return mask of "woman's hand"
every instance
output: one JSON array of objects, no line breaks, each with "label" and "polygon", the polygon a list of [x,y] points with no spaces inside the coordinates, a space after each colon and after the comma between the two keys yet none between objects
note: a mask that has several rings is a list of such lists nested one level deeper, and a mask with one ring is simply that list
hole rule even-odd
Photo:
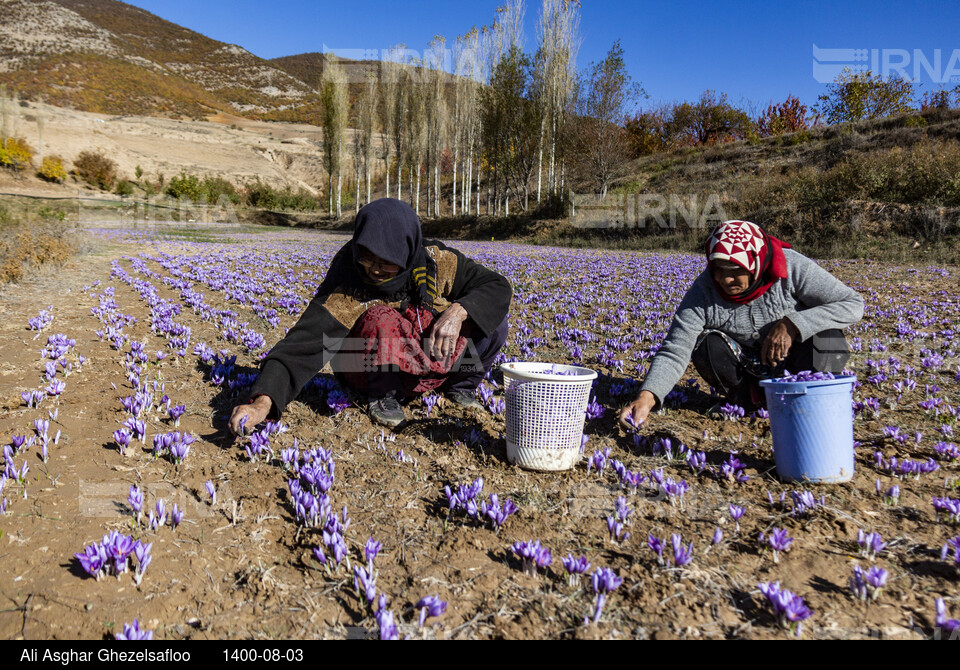
[{"label": "woman's hand", "polygon": [[424,343],[424,352],[434,360],[443,360],[449,357],[454,353],[463,323],[468,317],[466,310],[458,303],[453,303],[434,321],[430,328]]},{"label": "woman's hand", "polygon": [[626,429],[632,431],[637,429],[641,424],[645,422],[649,414],[656,405],[656,397],[650,391],[642,391],[636,399],[622,410],[619,417],[620,424]]},{"label": "woman's hand", "polygon": [[794,324],[785,317],[777,322],[769,332],[763,342],[761,352],[761,361],[765,364],[775,367],[783,363],[792,345],[800,340],[800,333]]},{"label": "woman's hand", "polygon": [[273,405],[271,398],[265,395],[260,395],[251,404],[241,404],[234,407],[228,424],[231,431],[236,435],[243,435],[248,426],[250,431],[257,425],[266,419]]}]

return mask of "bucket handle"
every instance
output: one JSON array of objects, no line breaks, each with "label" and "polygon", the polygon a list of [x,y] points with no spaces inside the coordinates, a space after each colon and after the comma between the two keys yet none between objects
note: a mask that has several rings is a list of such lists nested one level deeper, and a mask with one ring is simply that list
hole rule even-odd
[{"label": "bucket handle", "polygon": [[793,391],[775,391],[774,393],[779,396],[802,396],[808,394],[806,389],[801,390]]}]

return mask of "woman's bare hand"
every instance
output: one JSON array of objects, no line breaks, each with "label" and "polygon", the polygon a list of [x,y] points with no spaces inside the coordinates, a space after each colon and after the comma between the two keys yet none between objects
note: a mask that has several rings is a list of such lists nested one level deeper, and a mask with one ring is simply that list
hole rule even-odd
[{"label": "woman's bare hand", "polygon": [[229,422],[229,428],[236,435],[243,435],[247,429],[252,431],[255,426],[265,421],[273,405],[271,398],[265,395],[261,395],[255,399],[252,403],[246,404],[241,404],[234,407]]},{"label": "woman's bare hand", "polygon": [[642,391],[636,399],[622,410],[619,416],[619,422],[626,430],[635,430],[646,421],[649,414],[654,408],[657,402],[656,397],[650,391]]},{"label": "woman's bare hand", "polygon": [[434,360],[444,360],[454,353],[463,323],[468,317],[466,310],[458,303],[454,303],[435,320],[430,328],[424,344],[424,352]]},{"label": "woman's bare hand", "polygon": [[786,358],[792,345],[800,340],[800,333],[794,324],[786,316],[777,322],[767,335],[763,342],[761,352],[761,362],[774,367],[781,364]]}]

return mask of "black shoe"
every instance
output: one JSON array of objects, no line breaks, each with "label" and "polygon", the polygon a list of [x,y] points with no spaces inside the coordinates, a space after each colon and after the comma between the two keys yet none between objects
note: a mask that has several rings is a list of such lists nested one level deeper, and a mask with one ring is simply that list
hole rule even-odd
[{"label": "black shoe", "polygon": [[406,418],[402,408],[396,397],[395,392],[390,392],[383,398],[369,399],[367,407],[368,414],[373,421],[390,428],[394,428],[405,422]]},{"label": "black shoe", "polygon": [[445,394],[447,398],[459,406],[468,409],[482,410],[483,406],[477,398],[475,394],[461,389],[452,389]]}]

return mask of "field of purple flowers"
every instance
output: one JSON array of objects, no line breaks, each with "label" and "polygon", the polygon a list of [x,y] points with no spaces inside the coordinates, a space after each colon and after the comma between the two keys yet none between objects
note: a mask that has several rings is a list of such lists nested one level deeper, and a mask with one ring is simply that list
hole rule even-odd
[{"label": "field of purple flowers", "polygon": [[960,485],[957,438],[960,289],[956,267],[897,267],[861,261],[823,262],[826,267],[865,296],[866,317],[847,333],[854,349],[856,473],[852,483],[829,486],[787,485],[775,476],[768,419],[728,405],[718,417],[706,412],[718,400],[692,370],[638,435],[626,435],[616,426],[617,409],[630,400],[670,324],[674,308],[705,262],[698,257],[462,242],[452,245],[511,279],[515,289],[504,359],[575,363],[600,372],[587,413],[584,457],[572,472],[528,473],[506,462],[502,386],[496,373],[480,389],[484,412],[461,409],[429,395],[405,407],[411,425],[395,435],[377,428],[324,371],[315,378],[281,418],[238,440],[226,433],[226,416],[256,377],[259,359],[299,317],[344,238],[302,232],[157,227],[149,231],[87,230],[99,250],[0,294],[0,396],[5,469],[0,478],[0,637],[25,639],[129,637],[180,638],[778,638],[950,637],[960,635]]}]

